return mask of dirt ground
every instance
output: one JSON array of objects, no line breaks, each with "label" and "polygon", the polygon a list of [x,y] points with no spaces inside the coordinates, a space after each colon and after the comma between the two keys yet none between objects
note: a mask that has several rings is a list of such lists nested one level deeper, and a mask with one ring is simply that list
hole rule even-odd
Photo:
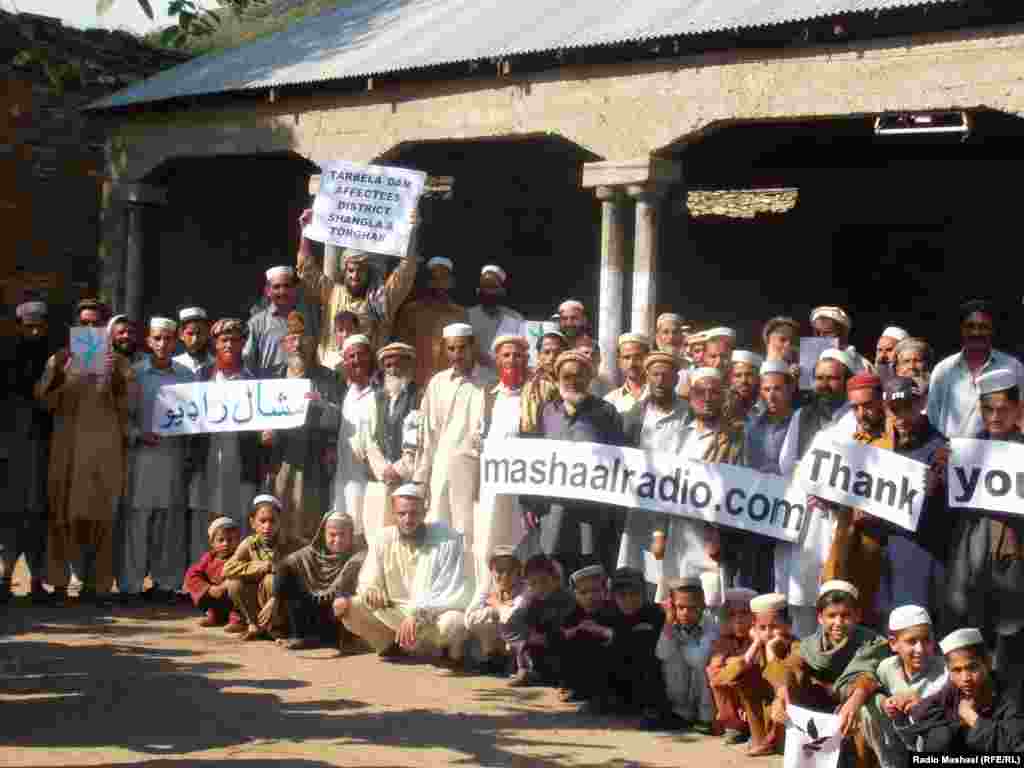
[{"label": "dirt ground", "polygon": [[746,758],[743,747],[725,747],[720,740],[692,734],[652,734],[637,729],[634,721],[581,716],[546,688],[510,689],[498,678],[461,675],[430,664],[386,663],[372,654],[339,658],[329,648],[289,653],[268,642],[243,643],[217,630],[196,627],[198,616],[189,606],[116,608],[35,606],[21,599],[0,609],[0,766],[182,765],[281,766],[465,766],[535,768],[562,766],[730,766],[753,763],[775,768],[781,758]]}]

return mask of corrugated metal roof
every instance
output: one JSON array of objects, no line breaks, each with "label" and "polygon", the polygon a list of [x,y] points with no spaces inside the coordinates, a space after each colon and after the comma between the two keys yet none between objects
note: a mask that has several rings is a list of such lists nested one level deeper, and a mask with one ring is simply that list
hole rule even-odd
[{"label": "corrugated metal roof", "polygon": [[100,109],[176,98],[366,76],[473,60],[562,49],[578,48],[768,26],[826,17],[956,2],[949,0],[356,0],[351,5],[298,22],[286,30],[226,52],[204,56],[161,73],[94,104],[89,108]]}]

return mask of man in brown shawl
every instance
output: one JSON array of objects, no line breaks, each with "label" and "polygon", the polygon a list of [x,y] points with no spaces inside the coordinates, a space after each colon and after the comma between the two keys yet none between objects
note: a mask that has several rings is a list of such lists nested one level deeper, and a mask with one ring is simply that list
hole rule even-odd
[{"label": "man in brown shawl", "polygon": [[526,435],[536,432],[541,411],[546,403],[559,397],[558,385],[554,370],[554,364],[559,354],[567,348],[566,338],[554,324],[546,324],[541,337],[537,343],[537,365],[532,375],[523,387],[521,402],[521,416],[520,433]]}]

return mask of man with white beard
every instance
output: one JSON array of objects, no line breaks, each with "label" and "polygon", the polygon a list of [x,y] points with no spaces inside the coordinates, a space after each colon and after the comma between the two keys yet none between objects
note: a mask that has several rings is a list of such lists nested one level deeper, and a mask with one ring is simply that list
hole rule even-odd
[{"label": "man with white beard", "polygon": [[369,476],[366,463],[360,450],[362,433],[366,428],[374,402],[374,392],[371,382],[373,359],[370,339],[366,335],[357,334],[347,337],[342,352],[342,361],[346,372],[347,388],[342,401],[342,409],[337,446],[337,472],[335,478],[333,511],[347,512],[353,518],[357,549],[361,546],[360,537],[364,537],[363,505]]},{"label": "man with white beard", "polygon": [[[500,382],[488,391],[490,417],[484,439],[497,441],[520,436],[523,415],[522,396],[529,356],[529,342],[525,337],[514,335],[500,335],[494,339],[493,354]],[[496,546],[517,547],[525,537],[526,531],[517,497],[512,495],[481,494],[477,507],[473,546],[475,557],[477,584],[484,584],[489,576],[488,558]]]}]

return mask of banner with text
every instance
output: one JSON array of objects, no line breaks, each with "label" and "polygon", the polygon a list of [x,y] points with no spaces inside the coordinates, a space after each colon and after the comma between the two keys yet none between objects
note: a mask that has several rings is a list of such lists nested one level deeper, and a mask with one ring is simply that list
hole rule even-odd
[{"label": "banner with text", "polygon": [[831,713],[805,709],[791,704],[786,707],[787,719],[786,723],[783,768],[837,768],[843,739],[839,726],[840,716]]},{"label": "banner with text", "polygon": [[481,463],[481,493],[536,495],[607,504],[704,520],[792,542],[799,540],[804,518],[806,493],[786,478],[730,465],[681,460],[677,455],[591,443],[509,438],[485,443]]},{"label": "banner with text", "polygon": [[801,461],[796,472],[797,480],[807,493],[844,505],[855,507],[911,531],[916,531],[926,491],[927,465],[885,450],[847,441],[836,440],[826,432],[819,432]]},{"label": "banner with text", "polygon": [[956,438],[951,441],[948,481],[948,501],[951,508],[972,508],[1012,514],[1024,514],[1024,471],[1020,471],[1024,463],[1024,444],[1003,441]]},{"label": "banner with text", "polygon": [[161,386],[158,392],[150,427],[151,432],[166,436],[204,433],[286,429],[304,426],[309,402],[305,397],[311,390],[311,382],[307,379],[275,379],[271,380],[238,380]]},{"label": "banner with text", "polygon": [[328,244],[401,257],[406,254],[412,228],[411,217],[425,184],[426,174],[420,171],[336,161],[326,164],[322,169],[320,187],[313,205],[313,219],[303,232],[307,238]]}]

